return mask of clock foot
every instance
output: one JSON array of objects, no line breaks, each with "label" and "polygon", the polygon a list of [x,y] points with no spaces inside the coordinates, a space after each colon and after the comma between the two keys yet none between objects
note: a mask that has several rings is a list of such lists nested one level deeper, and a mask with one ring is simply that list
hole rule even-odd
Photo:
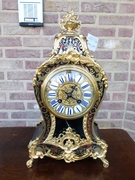
[{"label": "clock foot", "polygon": [[104,158],[100,158],[103,163],[103,167],[106,168],[110,167],[109,166],[109,161],[107,160],[103,157]]},{"label": "clock foot", "polygon": [[26,163],[26,166],[29,168],[31,168],[33,163],[33,159],[29,159]]}]

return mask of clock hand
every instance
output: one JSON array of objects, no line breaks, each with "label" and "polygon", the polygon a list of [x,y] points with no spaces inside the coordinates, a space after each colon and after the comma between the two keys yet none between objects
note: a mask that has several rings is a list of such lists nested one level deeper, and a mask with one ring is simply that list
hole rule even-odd
[{"label": "clock hand", "polygon": [[72,94],[74,90],[78,91],[77,90],[76,86],[78,86],[76,85],[74,86],[69,86],[72,88],[71,92]]},{"label": "clock hand", "polygon": [[74,90],[78,90],[76,88],[77,85],[73,86],[69,86],[73,89],[69,92],[65,92],[67,95],[67,99],[71,97],[72,97],[72,92],[73,94]]},{"label": "clock hand", "polygon": [[76,87],[77,85],[74,86],[69,86],[73,89],[69,92],[66,92],[65,90],[61,90],[65,92],[64,93],[67,95],[67,99],[70,98],[72,98],[76,100],[72,95],[72,94],[74,91],[75,89],[77,92],[77,88]]},{"label": "clock hand", "polygon": [[76,101],[79,105],[81,102],[81,100],[80,99],[76,99],[74,96],[73,97],[71,92],[67,93],[69,92],[65,92],[67,95],[67,99],[70,98],[71,98],[75,100],[76,100]]},{"label": "clock hand", "polygon": [[79,105],[81,102],[81,100],[79,99],[77,99],[72,96],[73,99],[76,100],[76,101]]},{"label": "clock hand", "polygon": [[65,92],[67,96],[67,100],[69,98],[72,98],[72,92]]}]

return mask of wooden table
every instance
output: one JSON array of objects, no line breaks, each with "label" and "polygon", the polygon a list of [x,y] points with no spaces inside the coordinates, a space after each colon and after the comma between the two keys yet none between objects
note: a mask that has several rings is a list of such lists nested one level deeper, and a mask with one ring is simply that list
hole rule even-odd
[{"label": "wooden table", "polygon": [[27,146],[29,142],[33,135],[35,128],[33,127],[25,127],[23,128],[0,128],[0,180],[135,180],[135,143],[124,130],[114,129],[104,130],[100,130],[103,136],[105,141],[107,142],[109,146],[107,154],[107,161],[108,159],[110,164],[109,168],[104,168],[100,159],[93,160],[92,158],[88,158],[80,161],[76,161],[75,163],[71,163],[67,164],[62,160],[59,161],[46,157],[43,159],[39,159],[35,160],[31,169],[26,168],[26,161],[29,159]]}]

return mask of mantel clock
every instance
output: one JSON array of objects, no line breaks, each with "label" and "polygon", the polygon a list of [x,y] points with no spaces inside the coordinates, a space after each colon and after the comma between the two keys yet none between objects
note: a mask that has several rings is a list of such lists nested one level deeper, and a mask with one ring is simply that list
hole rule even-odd
[{"label": "mantel clock", "polygon": [[26,163],[28,168],[32,167],[34,159],[41,158],[47,156],[59,160],[63,159],[68,163],[83,159],[89,157],[96,159],[101,158],[104,167],[108,167],[109,163],[105,158],[108,146],[101,136],[96,122],[94,122],[94,118],[102,101],[104,95],[108,85],[105,73],[101,67],[95,61],[94,57],[88,52],[86,36],[77,34],[81,24],[77,17],[75,16],[73,10],[64,15],[62,20],[60,20],[61,33],[55,36],[54,47],[50,56],[36,71],[33,81],[34,93],[42,114],[43,119],[38,123],[34,134],[28,146],[30,159]]}]

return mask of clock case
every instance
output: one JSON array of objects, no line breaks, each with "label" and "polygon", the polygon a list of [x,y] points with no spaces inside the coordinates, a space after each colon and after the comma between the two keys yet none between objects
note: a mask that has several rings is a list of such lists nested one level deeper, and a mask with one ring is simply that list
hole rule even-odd
[{"label": "clock case", "polygon": [[[109,166],[109,162],[105,159],[108,145],[103,139],[99,131],[98,126],[94,119],[98,111],[106,90],[108,86],[107,78],[103,70],[97,62],[96,64],[94,57],[90,53],[87,46],[87,41],[85,36],[79,35],[76,31],[80,23],[76,17],[73,12],[69,12],[61,21],[61,26],[62,32],[55,36],[54,43],[54,47],[50,56],[40,67],[38,67],[34,76],[33,81],[34,93],[42,115],[42,119],[38,123],[34,134],[28,145],[29,153],[29,159],[26,164],[28,168],[32,167],[33,161],[38,158],[43,158],[46,156],[59,160],[63,159],[68,163],[83,159],[88,157],[92,157],[94,159],[100,158],[103,163],[104,168]],[[41,94],[42,90],[42,85],[46,79],[46,77],[49,73],[57,68],[61,67],[62,68],[66,66],[71,67],[72,65],[86,70],[88,75],[93,77],[97,85],[98,97],[95,102],[92,106],[90,110],[82,117],[72,120],[62,119],[49,112],[43,101]]]}]

